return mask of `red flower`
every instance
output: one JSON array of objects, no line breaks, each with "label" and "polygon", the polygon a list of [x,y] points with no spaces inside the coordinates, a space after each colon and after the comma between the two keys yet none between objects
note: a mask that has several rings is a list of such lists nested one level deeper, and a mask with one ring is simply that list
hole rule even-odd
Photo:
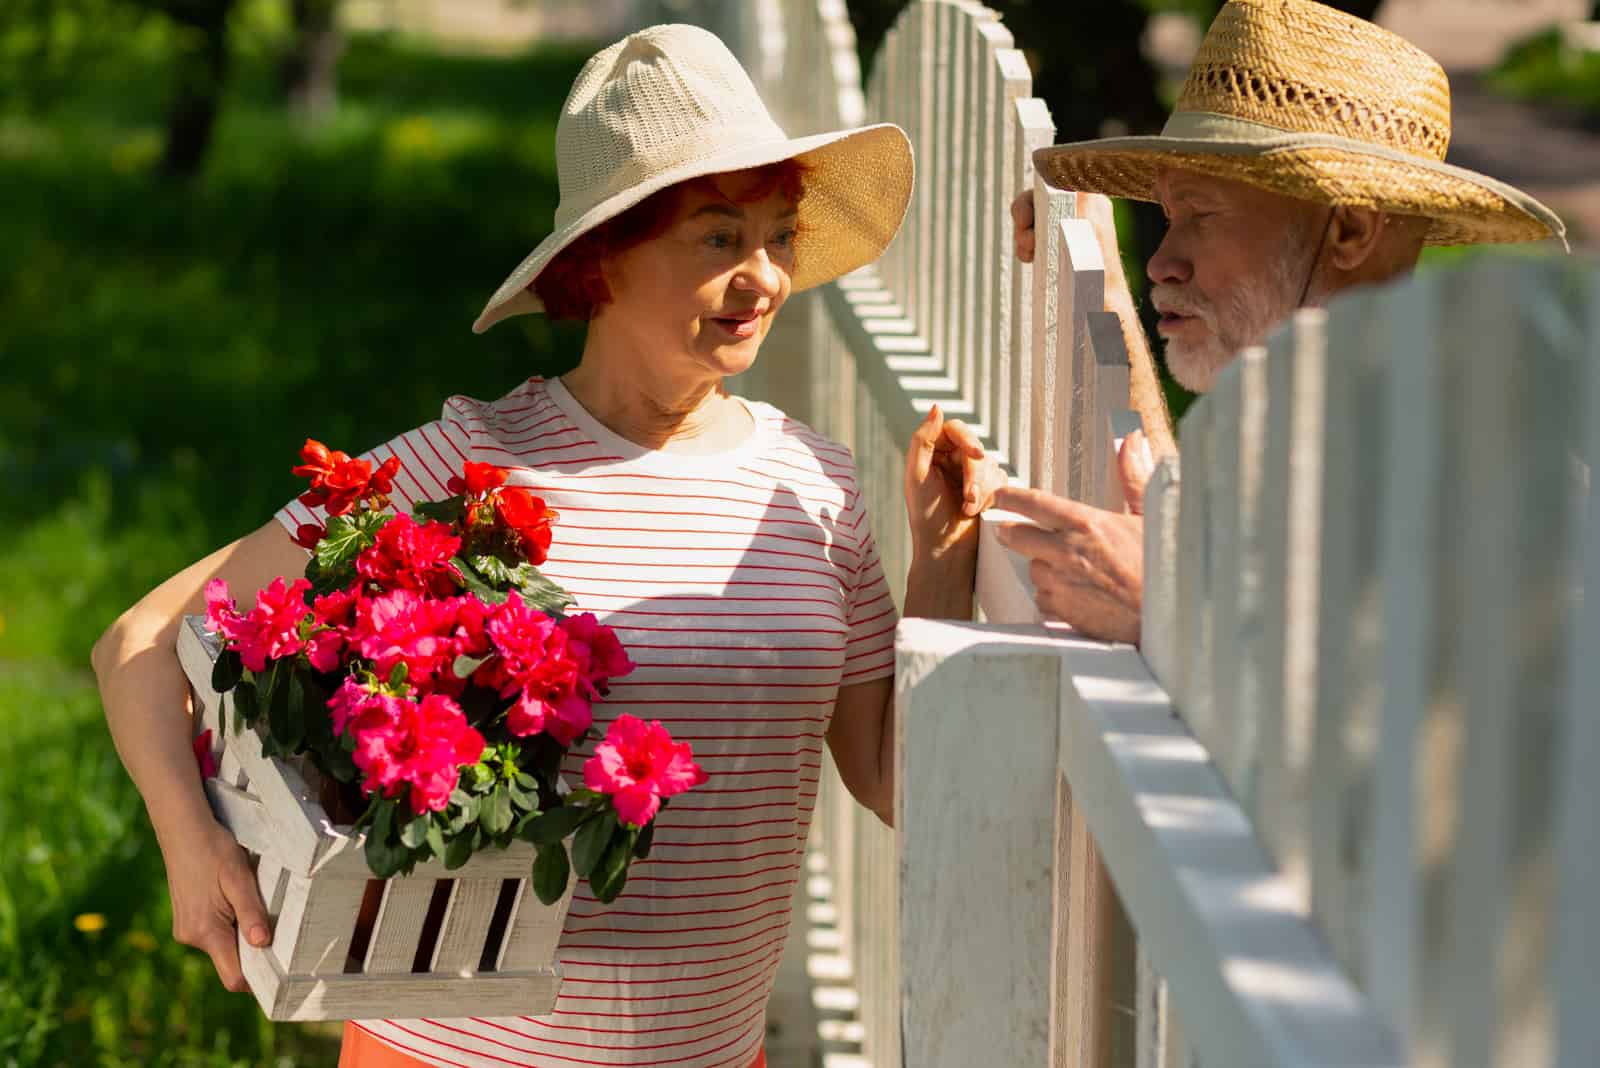
[{"label": "red flower", "polygon": [[480,497],[504,485],[509,473],[504,469],[491,464],[468,461],[464,464],[462,476],[453,476],[447,483],[447,489],[452,493],[475,497]]},{"label": "red flower", "polygon": [[308,438],[301,450],[301,458],[306,462],[293,468],[293,474],[310,480],[310,488],[297,499],[308,507],[323,506],[329,515],[343,515],[352,510],[357,502],[376,495],[385,495],[392,490],[392,479],[399,469],[398,459],[392,457],[384,462],[375,474],[369,461],[352,458],[344,452],[330,450],[320,442]]},{"label": "red flower", "polygon": [[566,617],[560,625],[567,638],[567,647],[576,663],[580,685],[592,700],[607,693],[609,679],[629,674],[635,667],[612,629],[599,623],[591,612]]},{"label": "red flower", "polygon": [[708,775],[694,762],[689,744],[673,742],[669,732],[657,721],[646,722],[627,714],[619,716],[584,767],[585,783],[589,788],[612,796],[619,819],[635,826],[642,826],[652,820],[659,809],[661,799],[683,792],[706,781]]},{"label": "red flower", "polygon": [[380,678],[387,678],[398,663],[406,663],[408,683],[420,690],[427,691],[437,687],[458,692],[463,681],[455,678],[452,669],[457,650],[454,635],[457,619],[457,607],[454,600],[429,600],[412,590],[398,589],[380,596],[361,599],[357,607],[357,619],[350,636],[361,655],[373,661],[375,671]]},{"label": "red flower", "polygon": [[514,531],[521,543],[523,554],[535,567],[545,562],[552,539],[551,524],[560,516],[547,507],[543,499],[524,488],[512,487],[499,490],[494,499],[496,514],[500,522]]},{"label": "red flower", "polygon": [[208,728],[193,739],[192,747],[202,778],[214,778],[218,773],[218,766],[212,752],[213,730]]},{"label": "red flower", "polygon": [[315,524],[301,524],[292,537],[293,542],[310,551],[314,551],[326,533],[325,528]]},{"label": "red flower", "polygon": [[355,741],[353,760],[364,774],[363,791],[370,794],[381,791],[385,797],[395,797],[409,785],[409,801],[413,814],[444,810],[458,782],[460,766],[477,762],[487,746],[481,734],[468,724],[458,704],[442,694],[429,694],[420,702],[396,699],[369,708],[350,724]]},{"label": "red flower", "polygon": [[459,579],[450,561],[460,548],[461,541],[448,524],[432,521],[420,525],[408,516],[399,515],[387,522],[378,532],[375,544],[359,553],[356,562],[356,572],[387,590],[409,589],[436,597],[448,597],[459,589]]},{"label": "red flower", "polygon": [[268,661],[293,656],[306,646],[300,635],[300,624],[309,615],[305,598],[311,587],[307,580],[299,579],[287,586],[281,576],[258,593],[256,606],[241,616],[229,596],[226,583],[217,578],[207,584],[206,593],[208,627],[223,636],[229,645],[237,650],[245,667],[254,672],[264,671]]}]

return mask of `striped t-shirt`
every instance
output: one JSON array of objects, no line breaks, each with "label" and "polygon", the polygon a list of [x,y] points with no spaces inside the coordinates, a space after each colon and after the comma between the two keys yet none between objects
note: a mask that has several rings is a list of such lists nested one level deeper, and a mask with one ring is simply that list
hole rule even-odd
[{"label": "striped t-shirt", "polygon": [[[766,404],[750,403],[754,432],[731,452],[698,456],[644,449],[611,433],[579,405],[559,380],[532,379],[493,404],[452,396],[440,420],[402,435],[367,455],[400,458],[395,506],[450,496],[444,484],[469,459],[509,468],[511,485],[530,486],[561,514],[544,572],[615,630],[637,665],[594,710],[597,735],[621,712],[661,721],[692,749],[710,779],[662,811],[650,857],[633,864],[624,892],[607,907],[579,883],[558,950],[565,977],[554,1013],[535,1017],[364,1022],[373,1035],[431,1064],[459,1066],[656,1066],[745,1068],[761,1047],[767,1001],[782,951],[821,767],[824,737],[840,687],[891,676],[896,613],[879,564],[848,451]],[[323,516],[292,502],[277,517],[289,530]],[[565,771],[575,783],[594,740],[569,755]]]}]

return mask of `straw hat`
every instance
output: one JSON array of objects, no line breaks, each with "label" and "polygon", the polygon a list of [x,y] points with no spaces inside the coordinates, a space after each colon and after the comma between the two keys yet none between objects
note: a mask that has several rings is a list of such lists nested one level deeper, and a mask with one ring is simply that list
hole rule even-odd
[{"label": "straw hat", "polygon": [[1038,149],[1034,166],[1049,185],[1153,202],[1154,177],[1163,169],[1178,168],[1234,180],[1293,197],[1330,204],[1363,206],[1433,220],[1425,241],[1434,245],[1531,241],[1564,236],[1564,224],[1551,210],[1527,194],[1495,179],[1443,162],[1451,135],[1449,83],[1435,60],[1400,37],[1363,20],[1309,0],[1231,0],[1222,9],[1204,39],[1174,111],[1160,136],[1105,139]]},{"label": "straw hat", "polygon": [[805,193],[800,206],[792,286],[795,292],[824,283],[878,259],[896,233],[909,203],[913,180],[912,148],[903,132],[891,123],[790,139],[768,113],[748,75],[716,35],[687,25],[660,25],[635,33],[598,53],[584,65],[564,105],[555,136],[560,195],[553,232],[517,267],[488,303],[472,328],[481,333],[503,318],[543,310],[541,301],[528,287],[549,262],[572,241],[653,194],[685,180],[796,159],[807,166]]}]

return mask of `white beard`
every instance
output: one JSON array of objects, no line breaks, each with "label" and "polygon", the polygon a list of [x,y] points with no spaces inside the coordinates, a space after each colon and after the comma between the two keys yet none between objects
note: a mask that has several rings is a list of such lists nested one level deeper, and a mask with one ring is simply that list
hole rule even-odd
[{"label": "white beard", "polygon": [[1168,370],[1179,383],[1192,392],[1203,393],[1212,389],[1219,374],[1241,350],[1263,343],[1274,328],[1293,313],[1305,280],[1307,243],[1297,231],[1275,258],[1264,266],[1260,276],[1242,282],[1225,296],[1226,314],[1219,315],[1216,304],[1183,286],[1157,285],[1151,291],[1151,300],[1161,309],[1199,317],[1208,327],[1208,337],[1198,343],[1168,339],[1164,345]]}]

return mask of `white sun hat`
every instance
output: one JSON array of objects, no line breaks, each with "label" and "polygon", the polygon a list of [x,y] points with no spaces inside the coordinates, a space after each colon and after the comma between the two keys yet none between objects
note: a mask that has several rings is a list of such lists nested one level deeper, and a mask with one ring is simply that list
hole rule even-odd
[{"label": "white sun hat", "polygon": [[560,197],[552,233],[509,275],[472,326],[479,334],[504,318],[544,310],[530,284],[558,253],[577,238],[657,192],[692,178],[747,169],[793,159],[805,164],[806,174],[795,243],[794,291],[820,285],[878,259],[898,231],[914,185],[911,145],[900,128],[887,123],[790,139],[770,115],[747,74],[724,44],[707,30],[685,25],[661,25],[642,30],[604,49],[584,65],[564,105],[555,136]]}]

